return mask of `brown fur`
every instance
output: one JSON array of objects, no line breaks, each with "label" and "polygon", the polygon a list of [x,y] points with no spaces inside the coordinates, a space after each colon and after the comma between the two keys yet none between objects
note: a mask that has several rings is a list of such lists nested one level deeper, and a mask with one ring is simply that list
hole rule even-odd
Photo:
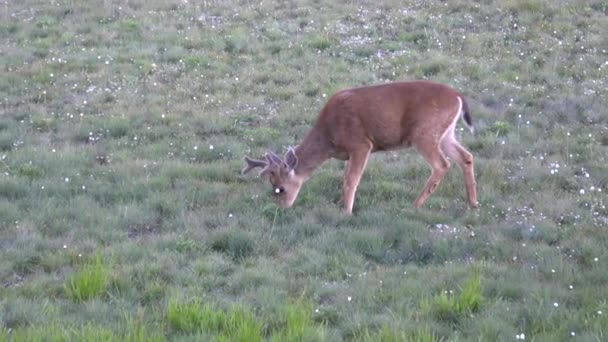
[{"label": "brown fur", "polygon": [[[435,189],[449,168],[448,157],[459,165],[464,174],[469,206],[475,208],[477,204],[472,155],[455,140],[454,129],[457,119],[466,113],[468,125],[470,121],[467,103],[460,94],[446,85],[425,81],[399,82],[342,90],[331,97],[321,111],[313,127],[302,142],[289,157],[293,160],[295,153],[296,163],[290,162],[292,167],[268,157],[267,168],[276,168],[269,177],[274,188],[283,190],[276,196],[279,204],[285,207],[292,206],[301,186],[326,159],[334,158],[346,161],[342,199],[345,212],[351,214],[356,190],[370,154],[374,152],[398,149],[414,146],[432,168],[432,172],[423,189],[413,205],[419,208]],[[250,164],[249,168],[259,167],[259,160],[257,164]]]}]

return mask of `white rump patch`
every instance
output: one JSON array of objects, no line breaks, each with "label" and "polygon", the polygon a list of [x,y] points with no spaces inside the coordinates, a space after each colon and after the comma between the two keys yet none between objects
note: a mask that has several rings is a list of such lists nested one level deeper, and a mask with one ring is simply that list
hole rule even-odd
[{"label": "white rump patch", "polygon": [[459,102],[459,107],[457,112],[456,113],[452,122],[448,128],[443,134],[440,141],[443,141],[449,134],[449,138],[453,141],[456,141],[455,134],[455,127],[459,118],[461,118],[462,114],[463,102],[459,95],[457,98]]}]

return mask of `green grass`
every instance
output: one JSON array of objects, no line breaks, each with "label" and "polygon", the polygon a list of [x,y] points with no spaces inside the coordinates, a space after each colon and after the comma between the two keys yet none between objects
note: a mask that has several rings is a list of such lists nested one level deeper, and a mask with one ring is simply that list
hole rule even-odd
[{"label": "green grass", "polygon": [[104,262],[100,254],[97,254],[94,259],[85,263],[81,269],[70,276],[64,285],[66,296],[76,301],[82,302],[92,298],[103,296],[109,284],[110,273],[110,269]]},{"label": "green grass", "polygon": [[418,342],[434,342],[439,340],[438,337],[427,328],[418,328],[411,332],[399,331],[393,330],[386,325],[385,324],[382,328],[375,332],[365,331],[361,336],[357,336],[354,340],[364,342],[397,342],[401,341]]},{"label": "green grass", "polygon": [[190,302],[179,302],[175,298],[171,298],[167,306],[166,315],[167,320],[172,328],[182,332],[203,332],[207,334],[218,335],[221,340],[244,341],[248,339],[252,341],[260,341],[262,332],[262,323],[250,312],[241,308],[235,307],[227,311],[218,310],[213,308],[209,304],[203,305],[197,300]]},{"label": "green grass", "polygon": [[282,315],[284,318],[284,322],[279,326],[279,330],[274,332],[271,338],[272,341],[316,341],[323,340],[325,336],[323,326],[315,322],[313,316],[313,309],[311,304],[301,299],[295,302],[287,304],[283,310]]},{"label": "green grass", "polygon": [[470,277],[462,288],[456,294],[451,290],[443,290],[441,293],[434,296],[429,300],[423,300],[421,304],[421,310],[440,320],[457,322],[462,319],[466,319],[469,316],[479,311],[482,303],[483,297],[481,290],[480,276],[475,274]]},{"label": "green grass", "polygon": [[106,327],[91,325],[86,325],[76,329],[65,329],[57,325],[51,325],[31,327],[26,329],[19,328],[10,331],[0,330],[0,341],[29,342],[58,341],[111,341],[146,342],[157,342],[166,341],[163,335],[152,335],[146,332],[144,325],[140,321],[134,322],[128,320],[126,326],[125,330],[129,332],[125,334],[118,334],[111,329]]},{"label": "green grass", "polygon": [[315,341],[323,339],[323,326],[313,321],[311,304],[300,301],[289,303],[280,309],[283,318],[271,332],[263,330],[264,321],[248,310],[241,307],[233,307],[226,311],[215,308],[209,304],[202,305],[199,300],[187,301],[181,301],[173,297],[168,302],[166,313],[166,320],[171,328],[181,333],[198,333],[214,337],[221,341],[260,341],[268,339],[274,341]]},{"label": "green grass", "polygon": [[[97,1],[44,2],[28,0],[7,2],[0,12],[0,39],[2,43],[0,89],[0,341],[87,341],[236,340],[385,341],[510,340],[523,333],[527,340],[565,340],[574,337],[591,341],[607,340],[608,312],[608,252],[606,194],[608,186],[607,4],[602,0],[513,0],[502,2],[292,1]],[[300,142],[328,97],[340,88],[418,78],[448,83],[467,97],[477,133],[456,132],[475,158],[480,210],[467,211],[462,175],[455,166],[421,210],[409,208],[429,174],[428,165],[412,150],[373,154],[359,187],[352,218],[339,213],[343,165],[337,161],[328,162],[307,182],[292,210],[276,210],[268,182],[240,174],[244,154],[256,157]]]}]

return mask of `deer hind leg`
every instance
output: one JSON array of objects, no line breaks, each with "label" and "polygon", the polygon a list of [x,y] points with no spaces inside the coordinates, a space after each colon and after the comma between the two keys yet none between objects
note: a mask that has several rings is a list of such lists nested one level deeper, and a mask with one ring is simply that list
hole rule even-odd
[{"label": "deer hind leg", "polygon": [[352,212],[356,190],[358,186],[362,175],[367,163],[371,150],[371,146],[363,149],[359,149],[349,154],[349,158],[345,164],[345,168],[342,199],[343,203],[343,211],[347,214],[352,214]]},{"label": "deer hind leg", "polygon": [[444,153],[452,160],[458,164],[464,176],[465,184],[469,205],[470,208],[477,208],[478,202],[477,203],[476,184],[474,173],[473,157],[471,153],[464,148],[453,136],[453,134],[450,134],[443,139],[441,147]]},{"label": "deer hind leg", "polygon": [[432,172],[425,185],[416,200],[414,201],[413,206],[417,208],[421,207],[427,199],[435,190],[443,178],[450,166],[449,162],[445,157],[437,144],[420,144],[415,147],[418,151],[432,168]]}]

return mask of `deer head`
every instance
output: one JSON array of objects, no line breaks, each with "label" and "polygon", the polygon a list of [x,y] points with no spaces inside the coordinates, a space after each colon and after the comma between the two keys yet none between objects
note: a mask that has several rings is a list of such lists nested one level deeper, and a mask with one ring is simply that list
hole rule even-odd
[{"label": "deer head", "polygon": [[282,159],[272,151],[268,151],[265,155],[265,160],[257,160],[245,157],[247,165],[242,171],[243,175],[255,168],[263,168],[260,172],[260,177],[267,177],[272,186],[272,190],[275,201],[280,207],[287,208],[291,207],[295,201],[303,183],[303,179],[295,174],[295,169],[298,163],[298,159],[295,150],[290,146]]}]

